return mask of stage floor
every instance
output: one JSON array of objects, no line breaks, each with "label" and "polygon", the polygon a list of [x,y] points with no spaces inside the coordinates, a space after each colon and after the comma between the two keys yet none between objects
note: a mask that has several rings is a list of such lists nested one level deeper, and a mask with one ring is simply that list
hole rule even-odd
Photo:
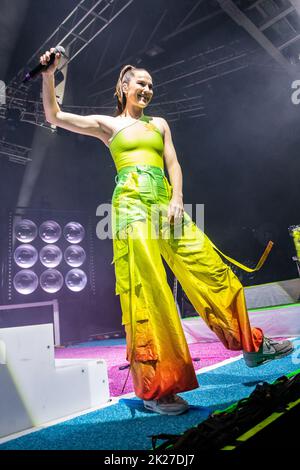
[{"label": "stage floor", "polygon": [[142,401],[136,397],[132,391],[132,384],[129,380],[123,396],[120,393],[129,369],[119,370],[119,366],[126,365],[124,340],[113,341],[107,344],[82,345],[56,350],[57,357],[100,357],[107,359],[111,392],[111,402],[97,409],[82,413],[30,430],[0,440],[0,450],[34,449],[51,450],[59,449],[108,450],[151,450],[151,436],[162,433],[179,434],[205,420],[215,409],[224,409],[242,398],[248,397],[260,381],[272,382],[282,375],[299,369],[299,351],[300,337],[293,340],[296,348],[293,354],[280,360],[273,361],[256,368],[250,369],[245,365],[242,354],[225,350],[219,342],[211,343],[201,343],[190,345],[192,357],[201,359],[194,362],[199,383],[199,389],[181,394],[190,404],[190,412],[179,416],[163,416],[155,414],[144,409]]},{"label": "stage floor", "polygon": [[[128,364],[126,360],[126,348],[125,339],[120,338],[115,340],[94,341],[56,350],[55,357],[60,359],[73,358],[99,358],[104,359],[107,363],[109,381],[110,393],[112,397],[117,397],[123,394],[133,392],[133,384],[130,375],[122,394],[122,390],[128,374],[128,368],[119,369]],[[205,367],[216,364],[227,359],[238,356],[241,352],[237,351],[227,351],[220,342],[215,342],[203,343],[197,343],[189,344],[189,347],[193,362],[196,371]]]}]

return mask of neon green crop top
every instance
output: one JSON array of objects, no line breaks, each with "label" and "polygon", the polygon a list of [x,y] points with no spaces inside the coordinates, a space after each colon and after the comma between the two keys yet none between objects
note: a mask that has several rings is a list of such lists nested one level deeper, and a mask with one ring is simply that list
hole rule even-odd
[{"label": "neon green crop top", "polygon": [[[151,165],[164,168],[163,156],[164,148],[164,143],[162,134],[152,123],[142,120],[138,120],[119,131],[113,136],[109,144],[109,148],[117,170],[118,171],[127,166],[138,165]],[[149,117],[146,121],[150,121]]]}]

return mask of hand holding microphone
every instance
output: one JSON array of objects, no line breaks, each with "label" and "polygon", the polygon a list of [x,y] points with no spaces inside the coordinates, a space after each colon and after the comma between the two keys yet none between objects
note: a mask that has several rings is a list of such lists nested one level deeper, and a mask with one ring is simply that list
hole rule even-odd
[{"label": "hand holding microphone", "polygon": [[56,69],[58,66],[60,59],[62,55],[67,58],[64,48],[62,46],[58,46],[55,48],[51,48],[50,51],[46,51],[40,58],[40,64],[31,71],[27,73],[23,81],[23,83],[28,81],[36,76],[41,73],[48,75],[54,74]]},{"label": "hand holding microphone", "polygon": [[51,75],[49,74],[54,74],[55,71],[58,66],[61,56],[61,52],[57,51],[57,48],[51,48],[50,51],[46,51],[40,58],[40,63],[43,67],[44,68],[40,71],[44,74]]}]

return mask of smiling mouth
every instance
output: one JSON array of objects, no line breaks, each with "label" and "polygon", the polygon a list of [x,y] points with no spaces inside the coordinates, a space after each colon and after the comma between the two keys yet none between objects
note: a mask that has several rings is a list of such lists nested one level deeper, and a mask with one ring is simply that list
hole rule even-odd
[{"label": "smiling mouth", "polygon": [[138,98],[139,100],[142,99],[147,102],[151,99],[150,98],[144,95],[138,95]]}]

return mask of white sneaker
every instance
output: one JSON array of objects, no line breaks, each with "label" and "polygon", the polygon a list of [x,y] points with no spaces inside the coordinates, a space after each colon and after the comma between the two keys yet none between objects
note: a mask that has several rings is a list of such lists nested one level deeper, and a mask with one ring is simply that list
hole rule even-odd
[{"label": "white sneaker", "polygon": [[143,402],[146,409],[160,414],[173,415],[178,415],[183,413],[187,411],[189,407],[188,403],[183,399],[177,395],[168,395],[168,396],[161,398],[157,400],[144,400]]},{"label": "white sneaker", "polygon": [[289,340],[280,341],[278,342],[270,338],[264,337],[262,344],[258,352],[242,352],[247,366],[250,367],[255,367],[275,359],[279,359],[286,356],[290,354],[294,351],[293,343]]}]

